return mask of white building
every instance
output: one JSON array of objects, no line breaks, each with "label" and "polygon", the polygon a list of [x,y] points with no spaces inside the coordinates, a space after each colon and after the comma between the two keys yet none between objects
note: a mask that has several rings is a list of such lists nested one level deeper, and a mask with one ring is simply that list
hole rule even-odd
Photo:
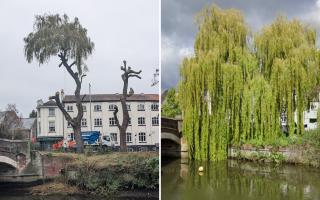
[{"label": "white building", "polygon": [[[319,107],[320,102],[316,101],[318,102],[310,102],[310,106],[309,110],[303,112],[304,120],[304,126],[305,130],[309,130],[316,129],[317,127],[317,115]],[[297,122],[297,115],[295,115],[295,119]]]},{"label": "white building", "polygon": [[[317,120],[317,116],[318,110],[320,107],[320,102],[318,101],[312,101],[311,100],[309,109],[308,109],[303,112],[303,116],[304,128],[306,130],[313,130],[317,128],[318,127]],[[285,115],[285,113],[283,113],[281,117],[281,123],[283,127],[287,125],[287,118]],[[297,112],[295,112],[294,115],[295,126],[297,126],[298,118]],[[286,131],[288,131],[287,128]]]},{"label": "white building", "polygon": [[[127,107],[129,111],[130,122],[127,131],[127,147],[138,150],[142,148],[154,148],[159,146],[159,94],[135,94],[127,99]],[[116,147],[120,145],[119,131],[115,123],[113,113],[115,105],[119,107],[118,117],[121,124],[122,120],[122,110],[120,100],[120,94],[96,94],[92,95],[85,95],[82,102],[84,110],[84,112],[81,131],[99,131],[103,138],[104,137],[109,136],[114,142]],[[38,115],[37,128],[38,132],[37,139],[43,149],[50,149],[54,143],[70,136],[73,131],[72,127],[68,123],[60,110],[54,101],[49,101],[44,103],[39,99],[37,109]],[[74,95],[66,95],[63,100],[66,109],[73,118],[77,115],[77,109]]]}]

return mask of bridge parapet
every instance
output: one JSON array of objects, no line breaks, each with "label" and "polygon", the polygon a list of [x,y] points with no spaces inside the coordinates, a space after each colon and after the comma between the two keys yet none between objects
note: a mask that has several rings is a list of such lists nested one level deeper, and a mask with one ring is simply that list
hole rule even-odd
[{"label": "bridge parapet", "polygon": [[161,120],[161,150],[162,156],[171,157],[189,158],[188,157],[188,148],[187,143],[185,139],[182,135],[182,121],[181,119],[169,118],[162,117]]},{"label": "bridge parapet", "polygon": [[180,120],[175,119],[171,118],[166,118],[162,117],[161,120],[161,132],[163,133],[165,132],[173,134],[178,137],[180,138],[182,137],[181,130],[181,126],[179,122]]},{"label": "bridge parapet", "polygon": [[30,161],[30,141],[26,140],[12,140],[4,139],[0,138],[0,155],[3,160],[0,160],[0,162],[3,162],[11,165],[13,164],[7,162],[8,159],[4,158],[9,158],[17,164],[13,166],[19,169],[19,170],[25,167]]}]

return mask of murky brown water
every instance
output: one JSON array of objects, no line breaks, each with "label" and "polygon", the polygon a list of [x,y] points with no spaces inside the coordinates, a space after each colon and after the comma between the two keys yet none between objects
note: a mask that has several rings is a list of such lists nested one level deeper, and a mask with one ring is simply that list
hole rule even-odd
[{"label": "murky brown water", "polygon": [[39,196],[35,196],[28,194],[30,189],[26,188],[20,188],[22,189],[17,188],[13,189],[14,188],[10,188],[6,189],[2,188],[0,190],[0,200],[54,200],[106,200],[142,200],[146,199],[150,200],[154,200],[158,199],[158,192],[152,192],[148,194],[143,192],[121,192],[119,196],[109,196],[105,197],[89,195],[62,195],[64,194],[59,195]]},{"label": "murky brown water", "polygon": [[[162,176],[161,197],[165,200],[205,199],[224,200],[296,200],[304,199],[309,200],[320,200],[320,170],[311,167],[290,165],[283,165],[279,166],[267,164],[260,164],[249,162],[240,162],[233,160],[218,162],[204,163],[196,162],[182,163],[180,159],[168,162],[162,161]],[[204,166],[205,169],[203,173],[198,172],[198,166]]]}]

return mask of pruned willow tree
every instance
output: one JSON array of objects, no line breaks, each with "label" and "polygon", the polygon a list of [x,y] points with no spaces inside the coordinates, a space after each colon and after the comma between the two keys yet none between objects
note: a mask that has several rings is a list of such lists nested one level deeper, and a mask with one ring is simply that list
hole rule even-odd
[{"label": "pruned willow tree", "polygon": [[[244,21],[243,15],[238,11],[233,9],[223,10],[215,6],[204,9],[198,16],[197,21],[199,27],[194,46],[195,56],[183,59],[181,70],[181,80],[179,84],[179,101],[184,116],[183,127],[183,132],[188,141],[190,159],[205,160],[219,160],[227,158],[227,150],[229,145],[240,145],[250,140],[269,140],[276,139],[281,136],[281,115],[286,117],[290,134],[303,134],[303,112],[308,106],[308,102],[317,96],[314,90],[319,84],[319,53],[316,47],[316,34],[314,29],[307,26],[296,20],[290,21],[283,17],[278,17],[273,24],[267,26],[253,36]],[[295,126],[295,117],[297,122]]]},{"label": "pruned willow tree", "polygon": [[77,114],[74,118],[67,112],[65,108],[59,92],[48,98],[54,99],[57,105],[62,112],[66,119],[71,125],[74,132],[76,143],[77,152],[84,152],[83,141],[81,135],[81,122],[83,115],[82,98],[80,93],[83,79],[85,77],[88,70],[84,61],[88,56],[92,54],[94,48],[94,44],[87,35],[87,30],[82,26],[77,17],[71,22],[66,14],[62,16],[58,15],[38,15],[35,20],[34,27],[34,31],[28,34],[28,36],[24,38],[25,46],[24,48],[26,60],[31,63],[33,59],[36,59],[40,65],[48,62],[51,57],[56,56],[60,59],[59,67],[63,66],[75,82],[76,86],[74,94],[76,100]]},{"label": "pruned willow tree", "polygon": [[129,93],[128,92],[128,88],[129,78],[135,77],[139,79],[141,79],[140,75],[142,71],[136,71],[132,70],[130,66],[127,67],[127,65],[126,61],[123,61],[123,66],[121,66],[121,71],[122,69],[123,73],[121,77],[123,81],[123,90],[120,99],[122,110],[122,123],[120,124],[117,114],[119,112],[119,108],[116,106],[114,111],[113,113],[115,120],[117,128],[118,127],[120,134],[120,151],[124,152],[127,151],[126,140],[126,132],[129,122],[129,118],[130,120],[127,104],[127,98],[131,97],[134,93],[134,91],[131,87]]}]

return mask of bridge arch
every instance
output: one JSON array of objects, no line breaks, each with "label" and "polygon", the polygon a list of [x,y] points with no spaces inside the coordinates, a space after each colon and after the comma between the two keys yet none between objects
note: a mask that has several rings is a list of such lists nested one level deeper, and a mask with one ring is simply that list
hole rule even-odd
[{"label": "bridge arch", "polygon": [[181,143],[180,139],[176,134],[165,132],[161,132],[161,140],[166,140],[164,139],[169,140],[170,140],[174,142],[178,145],[182,144]]},{"label": "bridge arch", "polygon": [[0,163],[4,163],[9,165],[17,169],[19,168],[19,164],[14,160],[8,157],[4,156],[0,156]]}]

